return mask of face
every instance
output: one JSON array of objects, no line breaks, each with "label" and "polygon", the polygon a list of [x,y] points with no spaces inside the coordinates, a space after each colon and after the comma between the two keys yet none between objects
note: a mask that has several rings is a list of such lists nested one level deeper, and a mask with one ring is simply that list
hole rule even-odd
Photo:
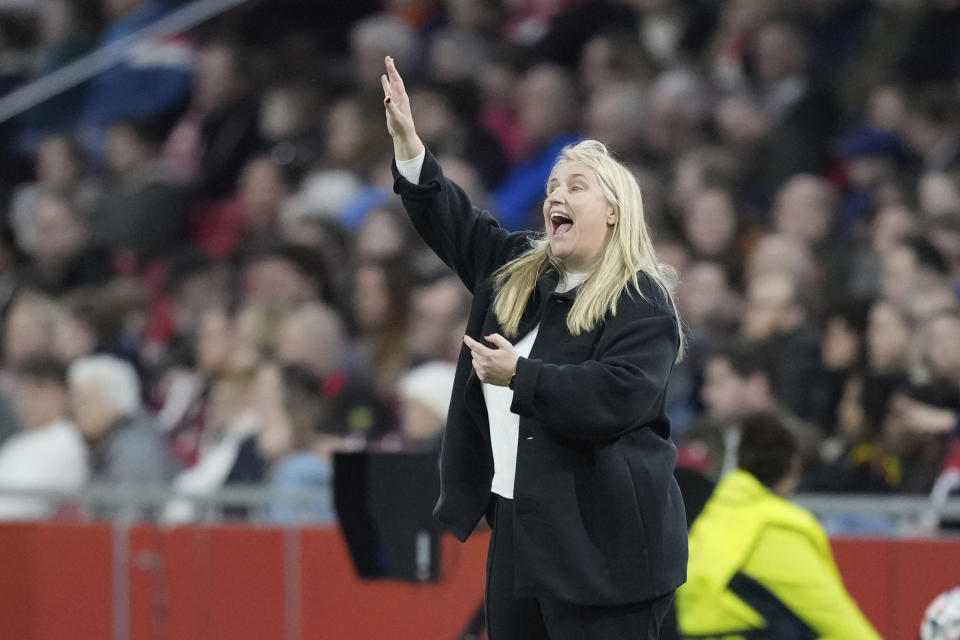
[{"label": "face", "polygon": [[280,207],[287,195],[287,190],[278,168],[268,159],[261,158],[251,161],[244,170],[240,180],[239,193],[243,206],[244,216],[248,225],[251,229],[258,230],[273,226]]},{"label": "face", "polygon": [[695,250],[705,256],[717,256],[728,250],[733,239],[736,223],[735,211],[728,193],[718,190],[711,190],[694,197],[690,210],[685,217],[685,229],[687,237]]},{"label": "face", "polygon": [[872,247],[876,253],[883,255],[895,248],[898,243],[912,233],[916,227],[916,219],[913,213],[905,207],[900,205],[886,206],[878,211],[871,227],[871,241]]},{"label": "face", "polygon": [[893,249],[883,256],[881,279],[881,290],[884,296],[899,302],[905,302],[915,290],[918,278],[917,268],[913,253],[909,248],[901,246]]},{"label": "face", "polygon": [[41,181],[55,188],[64,188],[75,182],[79,170],[76,160],[66,140],[60,137],[55,136],[45,140],[38,149],[36,172]]},{"label": "face", "polygon": [[49,346],[51,327],[39,317],[37,312],[27,304],[16,304],[9,313],[4,331],[4,337],[3,352],[7,366],[17,366],[29,355],[43,351]]},{"label": "face", "polygon": [[73,416],[78,427],[83,435],[89,439],[95,439],[103,435],[120,417],[119,413],[104,401],[101,391],[96,382],[92,381],[82,381],[82,382],[70,384],[70,398]]},{"label": "face", "polygon": [[216,308],[205,312],[201,318],[196,353],[198,368],[207,373],[215,373],[221,370],[223,366],[227,361],[231,350],[232,336],[230,319],[224,310]]},{"label": "face", "polygon": [[928,326],[927,358],[935,375],[955,381],[960,380],[960,318],[948,315],[935,317]]},{"label": "face", "polygon": [[543,206],[544,223],[553,255],[563,263],[566,269],[577,272],[588,272],[599,259],[608,242],[618,216],[607,201],[596,173],[583,162],[564,162],[557,166],[547,185],[548,194]]},{"label": "face", "polygon": [[902,315],[890,303],[882,302],[875,305],[870,311],[867,330],[868,357],[871,368],[881,372],[898,370],[906,366],[912,337],[912,330]]},{"label": "face", "polygon": [[107,144],[107,160],[112,170],[116,173],[121,175],[137,170],[148,158],[148,152],[136,137],[134,133],[124,126],[114,126],[108,131]]},{"label": "face", "polygon": [[794,287],[789,278],[782,276],[767,276],[752,283],[749,290],[743,329],[746,336],[754,340],[766,340],[780,333],[791,330],[799,319],[794,298]]},{"label": "face", "polygon": [[723,307],[729,304],[731,297],[727,282],[726,275],[721,267],[717,264],[704,262],[697,264],[686,270],[677,290],[677,301],[681,308],[681,312],[685,320],[693,326],[700,325],[707,322],[719,315],[729,315]]},{"label": "face", "polygon": [[274,303],[296,305],[317,297],[317,287],[288,262],[280,257],[267,257],[249,265],[245,271],[244,297],[246,302],[263,303]]},{"label": "face", "polygon": [[860,338],[855,329],[846,323],[842,317],[835,316],[828,320],[821,351],[823,363],[828,370],[839,371],[847,369],[855,364],[859,354],[860,344]]},{"label": "face", "polygon": [[359,258],[367,258],[375,260],[395,256],[401,251],[406,240],[405,233],[397,218],[388,211],[379,209],[369,212],[356,239],[356,253]]},{"label": "face", "polygon": [[354,278],[354,312],[358,323],[363,330],[373,330],[383,327],[389,320],[389,302],[390,296],[387,290],[387,280],[382,268],[378,266],[373,265],[363,267],[358,270]]},{"label": "face", "polygon": [[38,428],[43,427],[64,414],[66,396],[65,391],[60,385],[48,380],[40,380],[32,378],[22,377],[17,382],[14,397],[17,412],[27,428]]},{"label": "face", "polygon": [[85,237],[84,228],[66,202],[53,198],[43,198],[34,213],[34,228],[35,232],[34,257],[41,263],[58,263],[67,259],[73,255],[81,248]]},{"label": "face", "polygon": [[718,420],[724,420],[735,419],[743,412],[746,395],[745,382],[730,365],[727,360],[720,358],[711,358],[706,365],[704,381],[701,390],[701,398],[711,417]]},{"label": "face", "polygon": [[821,240],[829,231],[832,220],[832,213],[827,202],[829,196],[827,192],[828,188],[815,179],[796,178],[785,185],[778,195],[774,215],[777,230],[795,238],[806,244],[812,244]]},{"label": "face", "polygon": [[410,344],[413,351],[428,358],[446,360],[455,359],[462,343],[464,298],[463,287],[459,282],[451,279],[446,279],[435,284],[424,287],[414,292],[412,301],[410,335]]},{"label": "face", "polygon": [[237,90],[238,81],[235,64],[236,62],[232,53],[228,48],[214,45],[203,50],[198,57],[194,86],[194,100],[202,109],[212,110],[229,102]]}]

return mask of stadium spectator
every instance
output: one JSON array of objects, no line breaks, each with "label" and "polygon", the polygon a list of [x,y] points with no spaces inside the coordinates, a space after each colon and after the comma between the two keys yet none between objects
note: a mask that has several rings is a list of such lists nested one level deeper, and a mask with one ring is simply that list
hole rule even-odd
[{"label": "stadium spectator", "polygon": [[99,201],[100,193],[99,180],[87,175],[79,151],[66,133],[45,137],[39,145],[34,165],[35,181],[21,184],[13,193],[10,205],[9,222],[16,236],[18,247],[28,252],[33,245],[35,227],[33,217],[38,201],[43,195],[54,194],[69,200],[79,215],[80,219],[86,221]]},{"label": "stadium spectator", "polygon": [[[194,52],[191,44],[183,36],[175,35],[162,38],[149,38],[136,43],[130,56],[94,78],[90,83],[81,118],[81,127],[86,148],[98,154],[103,152],[107,129],[118,121],[126,119],[169,119],[172,113],[186,104],[191,89]],[[157,0],[102,0],[103,9],[110,22],[100,38],[100,46],[105,47],[132,36],[162,17],[168,10],[166,4]]]},{"label": "stadium spectator", "polygon": [[105,249],[89,243],[87,223],[71,200],[51,192],[39,195],[30,220],[30,246],[26,253],[29,260],[19,276],[26,285],[51,295],[60,295],[83,286],[107,284],[114,272],[111,256]]},{"label": "stadium spectator", "polygon": [[688,582],[677,591],[678,622],[682,635],[705,637],[749,636],[760,630],[770,638],[802,637],[880,639],[844,588],[825,532],[812,514],[784,500],[797,488],[802,468],[797,441],[789,429],[772,414],[754,414],[744,419],[738,453],[738,468],[722,479],[691,529]]},{"label": "stadium spectator", "polygon": [[276,353],[277,360],[285,366],[303,367],[320,381],[321,391],[330,408],[325,421],[334,430],[361,442],[373,442],[391,432],[395,425],[395,418],[378,393],[375,384],[374,373],[366,356],[346,335],[343,321],[333,308],[318,302],[306,303],[285,318],[279,329]]},{"label": "stadium spectator", "polygon": [[742,329],[743,336],[757,348],[766,351],[772,367],[773,396],[789,410],[805,420],[817,420],[825,414],[829,391],[823,387],[823,373],[820,358],[820,339],[812,325],[810,305],[803,300],[800,285],[787,274],[773,274],[758,276],[748,286]]},{"label": "stadium spectator", "polygon": [[527,157],[509,172],[493,194],[494,205],[504,226],[511,229],[527,228],[535,217],[531,212],[543,197],[541,184],[544,184],[555,159],[562,147],[576,139],[574,132],[578,124],[578,106],[573,81],[567,72],[559,67],[544,64],[536,66],[527,71],[521,80],[519,88],[518,121],[523,131],[528,149]]},{"label": "stadium spectator", "polygon": [[246,162],[262,144],[258,130],[258,105],[245,76],[248,67],[240,48],[231,43],[223,41],[208,44],[198,53],[190,107],[173,128],[164,146],[164,155],[183,180],[198,186],[203,199],[216,202],[233,193],[242,168]]},{"label": "stadium spectator", "polygon": [[151,123],[145,121],[119,120],[109,126],[107,138],[107,158],[113,178],[106,184],[102,199],[92,217],[91,237],[94,243],[105,246],[132,263],[126,270],[141,268],[173,249],[185,239],[187,230],[187,215],[185,195],[172,170],[159,156],[161,139]]},{"label": "stadium spectator", "polygon": [[417,366],[405,374],[398,382],[400,401],[400,427],[403,447],[408,450],[439,452],[443,430],[445,426],[450,395],[453,391],[455,368],[455,363],[433,361]]},{"label": "stadium spectator", "polygon": [[410,337],[411,358],[415,361],[425,362],[433,360],[451,362],[455,362],[459,354],[469,309],[469,295],[462,283],[451,273],[446,272],[441,277],[423,284],[413,290],[411,304]]},{"label": "stadium spectator", "polygon": [[[87,480],[88,472],[86,448],[77,427],[68,420],[68,394],[66,384],[66,372],[63,364],[50,356],[36,355],[26,359],[18,368],[15,401],[24,430],[8,438],[0,448],[0,487],[7,489],[33,489],[72,492],[80,489]],[[42,519],[54,515],[57,502],[49,499],[6,497],[0,500],[0,520],[23,519]]]},{"label": "stadium spectator", "polygon": [[178,465],[166,445],[161,424],[141,405],[141,386],[134,368],[130,364],[111,356],[97,355],[80,358],[71,364],[68,371],[69,389],[73,416],[89,447],[89,456],[92,481],[109,483],[114,486],[149,485],[167,485],[178,471]]},{"label": "stadium spectator", "polygon": [[715,479],[735,469],[737,464],[736,451],[742,439],[740,428],[741,421],[747,416],[759,412],[770,412],[779,416],[798,440],[805,468],[812,468],[818,461],[818,448],[821,437],[816,427],[805,423],[776,401],[770,377],[763,356],[744,343],[735,343],[713,352],[706,358],[701,396],[707,412],[705,419],[694,425],[683,435],[682,457],[687,465],[697,468]]}]

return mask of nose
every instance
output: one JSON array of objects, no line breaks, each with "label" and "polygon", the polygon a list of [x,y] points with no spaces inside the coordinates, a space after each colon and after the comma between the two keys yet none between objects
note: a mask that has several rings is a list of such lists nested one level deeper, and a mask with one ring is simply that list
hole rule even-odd
[{"label": "nose", "polygon": [[559,185],[547,195],[547,201],[552,204],[561,204],[565,201],[565,197],[562,185]]}]

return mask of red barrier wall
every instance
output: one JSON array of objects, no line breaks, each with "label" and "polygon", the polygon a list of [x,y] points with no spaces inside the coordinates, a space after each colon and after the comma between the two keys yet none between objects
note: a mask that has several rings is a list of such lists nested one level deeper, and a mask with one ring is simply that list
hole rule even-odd
[{"label": "red barrier wall", "polygon": [[[225,526],[163,529],[144,526],[132,529],[129,539],[129,613],[132,640],[205,640],[284,639],[289,631],[306,640],[389,638],[393,640],[452,639],[465,628],[481,603],[487,534],[477,534],[464,546],[448,536],[443,541],[444,581],[419,585],[385,581],[361,581],[355,577],[344,542],[336,529],[290,530]],[[0,524],[0,637],[21,640],[107,640],[113,637],[113,540],[110,528],[102,525]],[[851,592],[886,640],[915,640],[924,608],[935,595],[960,583],[960,540],[908,540],[841,539],[833,541],[837,561]]]}]

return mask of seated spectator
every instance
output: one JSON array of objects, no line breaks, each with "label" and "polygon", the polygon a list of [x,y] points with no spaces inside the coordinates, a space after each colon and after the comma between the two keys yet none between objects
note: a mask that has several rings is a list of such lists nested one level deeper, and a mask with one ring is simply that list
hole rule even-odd
[{"label": "seated spectator", "polygon": [[911,236],[898,243],[882,256],[882,270],[880,278],[880,291],[883,296],[901,305],[911,313],[924,313],[930,298],[947,288],[946,278],[949,273],[950,266],[942,253],[928,240],[921,236]]},{"label": "seated spectator", "polygon": [[402,446],[408,450],[439,452],[442,434],[445,427],[450,395],[453,389],[455,368],[454,363],[433,361],[416,367],[402,376],[398,383],[400,403]]},{"label": "seated spectator", "polygon": [[949,88],[935,86],[923,89],[908,102],[908,112],[904,132],[906,140],[912,151],[920,157],[923,169],[927,171],[950,171],[960,167],[960,122],[957,118],[957,98]]},{"label": "seated spectator", "polygon": [[837,411],[837,433],[827,444],[831,449],[825,453],[832,458],[822,467],[811,471],[804,477],[801,490],[806,491],[851,493],[887,493],[895,491],[900,482],[899,461],[884,447],[883,430],[895,391],[905,382],[898,374],[878,375],[851,375],[847,379]]},{"label": "seated spectator", "polygon": [[[35,81],[61,68],[89,51],[94,43],[88,24],[83,24],[78,5],[67,0],[50,0],[39,4],[39,41],[33,52],[29,79]],[[41,103],[23,113],[19,120],[21,131],[20,147],[25,150],[33,150],[43,137],[51,133],[67,131],[75,126],[82,110],[86,87],[81,84]]]},{"label": "seated spectator", "polygon": [[250,92],[245,75],[249,70],[240,47],[221,41],[209,44],[198,53],[190,107],[174,127],[165,143],[164,154],[184,180],[197,186],[204,200],[216,202],[233,193],[242,167],[251,156],[262,144],[257,128],[258,104]]},{"label": "seated spectator", "polygon": [[908,373],[911,368],[911,357],[913,348],[914,322],[904,309],[888,300],[878,300],[871,306],[868,316],[866,332],[866,360],[870,371],[881,374],[892,373]]},{"label": "seated spectator", "polygon": [[275,162],[267,156],[260,155],[252,158],[245,163],[241,171],[236,192],[233,196],[207,207],[201,207],[192,221],[191,233],[196,244],[213,258],[223,260],[231,257],[244,241],[262,241],[271,239],[283,205],[290,195],[292,188],[287,176]]},{"label": "seated spectator", "polygon": [[759,412],[768,412],[778,415],[798,440],[805,468],[813,468],[819,461],[819,445],[821,437],[817,428],[799,419],[775,399],[771,379],[763,355],[745,344],[734,344],[716,349],[706,358],[701,396],[706,410],[706,416],[691,427],[683,436],[681,450],[682,463],[703,472],[713,480],[737,468],[736,451],[742,438],[740,428],[741,422],[746,416]]},{"label": "seated spectator", "polygon": [[112,356],[98,355],[80,358],[69,367],[68,378],[72,412],[90,450],[91,480],[116,485],[164,485],[170,482],[178,470],[178,465],[166,445],[162,425],[142,406],[140,382],[132,365]]},{"label": "seated spectator", "polygon": [[330,405],[327,420],[335,430],[361,442],[372,442],[393,431],[396,420],[393,412],[376,388],[374,375],[366,356],[347,338],[342,320],[333,309],[319,302],[305,304],[285,318],[279,328],[277,340],[276,357],[285,366],[297,366],[305,368],[320,379],[322,394]]},{"label": "seated spectator", "polygon": [[[37,355],[28,357],[19,367],[17,373],[16,407],[25,430],[8,438],[0,449],[0,489],[43,489],[69,492],[79,490],[87,480],[88,472],[86,447],[76,426],[67,419],[68,397],[65,366],[49,356]],[[54,515],[56,502],[45,499],[32,498],[0,497],[0,520],[46,518]]]},{"label": "seated spectator", "polygon": [[279,501],[268,505],[265,515],[268,520],[275,522],[297,522],[332,523],[336,519],[332,499],[333,473],[332,454],[341,447],[342,435],[328,420],[329,407],[321,395],[319,380],[303,367],[293,366],[278,367],[267,363],[258,376],[258,390],[257,411],[264,427],[257,438],[257,451],[268,463],[268,487],[275,490],[292,489],[309,489],[318,494],[330,496],[330,502],[323,507],[306,509],[288,501]]},{"label": "seated spectator", "polygon": [[52,193],[47,193],[39,196],[31,218],[31,244],[27,251],[30,261],[20,275],[24,282],[50,295],[58,295],[82,286],[104,284],[113,276],[113,266],[110,253],[101,248],[88,244],[88,231],[86,222],[69,199]]},{"label": "seated spectator", "polygon": [[[102,153],[106,130],[119,120],[169,117],[170,113],[186,104],[192,84],[193,49],[185,38],[178,36],[169,36],[162,38],[151,38],[137,43],[130,55],[91,80],[81,120],[86,147],[96,154]],[[167,12],[168,4],[157,0],[106,0],[104,4],[109,22],[101,37],[100,46],[108,46],[130,36],[160,19]]]},{"label": "seated spectator", "polygon": [[55,328],[63,310],[55,301],[36,292],[25,289],[18,293],[7,313],[6,320],[3,326],[3,361],[6,369],[13,370],[20,366],[28,356],[49,351],[53,340]]},{"label": "seated spectator", "polygon": [[819,420],[825,413],[829,398],[829,389],[825,387],[821,362],[819,337],[809,321],[812,315],[810,299],[791,276],[781,273],[771,273],[754,278],[748,286],[742,333],[758,349],[766,350],[770,359],[774,395],[782,405],[804,420]]},{"label": "seated spectator", "polygon": [[353,292],[352,311],[359,341],[372,363],[380,392],[386,395],[391,393],[398,377],[407,366],[409,357],[409,338],[411,275],[403,260],[395,258],[389,261],[369,262],[360,264],[353,277]]},{"label": "seated spectator", "polygon": [[299,181],[310,167],[321,158],[321,148],[316,129],[317,97],[312,87],[277,86],[265,91],[260,104],[258,134],[265,144],[262,155],[266,157],[292,181]]},{"label": "seated spectator", "polygon": [[186,236],[186,204],[183,191],[172,171],[159,157],[159,139],[151,129],[156,125],[122,119],[109,127],[107,157],[113,175],[92,218],[92,241],[113,250],[133,263],[131,268],[140,268],[179,245]]},{"label": "seated spectator", "polygon": [[960,390],[951,384],[940,382],[924,384],[907,384],[898,389],[893,396],[890,409],[884,424],[883,445],[886,451],[896,459],[897,492],[929,495],[945,465],[949,463],[950,447],[960,415]]},{"label": "seated spectator", "polygon": [[[260,431],[261,421],[255,412],[251,401],[256,364],[255,360],[234,354],[220,371],[213,385],[206,418],[208,423],[201,433],[193,433],[194,437],[200,441],[195,462],[191,467],[181,472],[173,479],[172,486],[174,490],[197,495],[209,494],[223,487],[231,470],[235,464],[243,442]],[[164,510],[163,519],[169,522],[186,522],[195,519],[200,511],[197,504],[187,499],[176,499],[167,504]]]},{"label": "seated spectator", "polygon": [[55,134],[44,138],[37,149],[34,165],[35,181],[23,183],[14,190],[10,205],[9,222],[16,236],[18,246],[27,252],[33,247],[35,227],[33,216],[41,196],[52,193],[69,200],[80,220],[87,221],[95,208],[100,196],[100,186],[98,181],[85,175],[82,156],[73,141],[67,134]]},{"label": "seated spectator", "polygon": [[783,423],[771,414],[756,414],[744,419],[738,454],[738,469],[722,479],[691,529],[688,580],[677,592],[678,623],[682,635],[700,637],[751,637],[759,633],[768,638],[834,638],[881,639],[844,588],[826,534],[813,515],[785,500],[798,485],[802,468],[797,441]]},{"label": "seated spectator", "polygon": [[243,301],[247,303],[295,307],[301,304],[326,297],[328,281],[327,268],[323,257],[308,248],[292,244],[268,245],[261,247],[254,246],[244,257],[241,277]]},{"label": "seated spectator", "polygon": [[544,185],[560,149],[576,140],[573,132],[577,124],[578,108],[575,91],[571,78],[562,68],[549,65],[538,65],[529,70],[524,76],[519,87],[519,120],[525,134],[529,150],[526,158],[509,172],[493,194],[493,201],[503,226],[512,230],[532,228],[539,228],[539,213],[535,216],[530,212],[542,202]]},{"label": "seated spectator", "polygon": [[468,81],[432,84],[410,90],[411,105],[414,109],[420,137],[435,156],[448,155],[454,156],[476,167],[486,188],[491,189],[497,186],[505,175],[508,163],[500,143],[494,135],[477,122],[480,99],[477,87]]},{"label": "seated spectator", "polygon": [[456,362],[462,347],[462,338],[468,316],[470,298],[467,290],[456,276],[445,271],[443,276],[416,287],[412,293],[411,304],[410,337],[411,358],[416,361],[427,361],[436,360],[450,362]]}]

